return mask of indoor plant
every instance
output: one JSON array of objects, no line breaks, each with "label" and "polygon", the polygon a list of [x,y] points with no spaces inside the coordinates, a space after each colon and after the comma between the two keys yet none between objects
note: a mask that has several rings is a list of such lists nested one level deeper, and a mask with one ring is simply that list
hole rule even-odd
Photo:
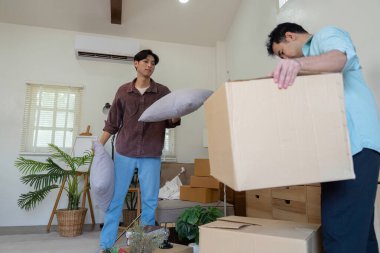
[{"label": "indoor plant", "polygon": [[[23,175],[21,178],[21,182],[33,188],[33,190],[20,195],[18,202],[19,207],[28,211],[36,207],[36,205],[43,201],[50,191],[59,187],[62,183],[66,181],[65,189],[68,197],[68,204],[67,209],[63,209],[57,210],[58,232],[63,236],[75,236],[81,234],[87,208],[79,208],[79,203],[84,187],[88,187],[88,185],[81,186],[80,181],[80,176],[79,167],[90,164],[94,155],[90,152],[85,152],[84,156],[74,157],[69,155],[63,151],[57,146],[53,144],[48,144],[52,152],[49,158],[46,159],[46,162],[37,161],[20,157],[16,160],[15,165]],[[75,226],[74,230],[64,225],[64,220],[71,220]],[[79,223],[77,219],[71,216],[79,217]],[[64,166],[61,165],[63,162]]]},{"label": "indoor plant", "polygon": [[197,245],[199,242],[199,226],[205,224],[209,223],[216,220],[218,218],[223,216],[222,211],[215,207],[208,207],[207,209],[198,205],[187,209],[181,213],[176,222],[176,231],[178,235],[179,239],[186,239],[190,241],[194,241]]}]

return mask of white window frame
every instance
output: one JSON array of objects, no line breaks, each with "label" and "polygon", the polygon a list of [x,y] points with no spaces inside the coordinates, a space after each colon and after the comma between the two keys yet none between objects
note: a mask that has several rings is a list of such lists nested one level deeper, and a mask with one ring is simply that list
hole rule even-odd
[{"label": "white window frame", "polygon": [[175,128],[169,128],[171,129],[166,129],[165,134],[165,139],[164,146],[161,158],[162,161],[167,162],[175,162],[177,161],[176,156],[175,146],[176,142],[176,137]]},{"label": "white window frame", "polygon": [[[48,154],[49,150],[48,143],[54,143],[68,153],[71,152],[76,137],[79,133],[79,126],[80,122],[83,87],[73,86],[52,85],[31,83],[27,83],[22,134],[21,148],[20,150],[21,154],[38,154]],[[49,112],[52,116],[52,123],[49,127],[45,125],[41,115],[42,112]],[[42,139],[38,136],[41,131],[50,132],[50,141],[41,144]],[[47,94],[52,96],[49,106],[43,104],[41,97]],[[60,127],[56,121],[58,114],[65,114],[65,119],[62,127],[62,121]],[[59,95],[66,104],[66,108],[58,108]],[[74,115],[70,118],[73,123],[69,126],[68,114]],[[58,132],[63,135],[60,142],[57,141],[58,136]],[[74,99],[73,105],[70,109],[69,99]]]}]

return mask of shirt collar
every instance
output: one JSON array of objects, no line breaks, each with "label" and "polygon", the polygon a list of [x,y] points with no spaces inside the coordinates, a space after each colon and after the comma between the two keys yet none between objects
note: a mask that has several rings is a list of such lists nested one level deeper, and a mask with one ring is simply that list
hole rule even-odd
[{"label": "shirt collar", "polygon": [[[150,79],[150,85],[148,89],[144,92],[149,92],[156,93],[158,92],[157,83],[152,79]],[[139,93],[139,92],[135,87],[135,83],[137,79],[136,77],[132,82],[128,83],[127,92],[132,93],[130,92]]]},{"label": "shirt collar", "polygon": [[304,56],[309,56],[310,54],[310,50],[311,42],[313,38],[313,35],[311,35],[306,42],[302,48],[302,52]]}]

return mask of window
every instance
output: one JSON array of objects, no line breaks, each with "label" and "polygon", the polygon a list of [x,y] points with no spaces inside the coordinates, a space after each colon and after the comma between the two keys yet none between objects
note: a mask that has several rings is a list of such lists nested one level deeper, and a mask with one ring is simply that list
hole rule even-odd
[{"label": "window", "polygon": [[70,152],[73,146],[74,138],[78,135],[79,129],[81,102],[83,88],[79,87],[33,84],[27,84],[27,88],[26,95],[24,113],[24,120],[22,134],[21,153],[48,153],[48,144],[52,143],[66,151]]},{"label": "window", "polygon": [[175,128],[169,128],[171,129],[166,129],[165,136],[164,147],[162,155],[162,161],[171,162],[176,162],[175,143]]},{"label": "window", "polygon": [[279,4],[279,9],[289,0],[278,0]]}]

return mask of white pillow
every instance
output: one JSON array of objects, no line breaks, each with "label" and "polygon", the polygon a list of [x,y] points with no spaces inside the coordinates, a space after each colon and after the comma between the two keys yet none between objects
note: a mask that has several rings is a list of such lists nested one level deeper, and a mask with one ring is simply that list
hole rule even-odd
[{"label": "white pillow", "polygon": [[211,90],[201,89],[185,89],[181,90],[174,91],[161,98],[155,102],[143,112],[138,121],[151,122],[156,122],[165,120],[173,118],[179,118],[186,115],[196,111],[213,92]]},{"label": "white pillow", "polygon": [[91,168],[90,175],[90,183],[92,196],[95,202],[102,211],[106,211],[112,199],[114,190],[114,164],[112,159],[105,149],[103,145],[96,141],[94,144],[94,156]]}]

